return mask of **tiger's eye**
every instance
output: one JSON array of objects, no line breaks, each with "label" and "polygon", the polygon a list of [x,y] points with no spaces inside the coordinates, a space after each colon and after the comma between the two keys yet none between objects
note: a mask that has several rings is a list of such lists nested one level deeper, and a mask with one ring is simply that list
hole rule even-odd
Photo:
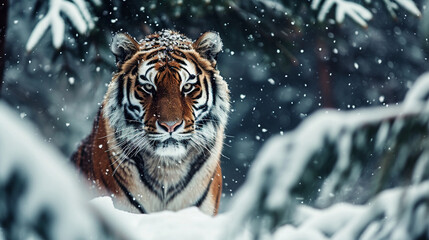
[{"label": "tiger's eye", "polygon": [[183,85],[183,89],[184,91],[188,91],[191,90],[192,86],[190,83],[186,83],[188,84]]},{"label": "tiger's eye", "polygon": [[153,85],[149,84],[144,84],[143,86],[144,90],[148,91],[146,92],[151,92],[153,89],[154,88]]}]

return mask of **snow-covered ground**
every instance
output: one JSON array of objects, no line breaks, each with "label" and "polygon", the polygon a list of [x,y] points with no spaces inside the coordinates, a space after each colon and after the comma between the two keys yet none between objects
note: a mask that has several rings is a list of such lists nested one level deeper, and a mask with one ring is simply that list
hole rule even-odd
[{"label": "snow-covered ground", "polygon": [[120,224],[125,231],[129,233],[129,239],[150,239],[154,240],[173,239],[182,240],[205,239],[210,240],[219,239],[223,239],[224,230],[230,218],[228,214],[221,214],[215,217],[211,217],[203,213],[196,208],[190,208],[175,212],[166,211],[147,215],[128,213],[114,208],[112,201],[110,197],[95,198],[91,202],[100,212],[104,212],[106,217],[110,219],[115,223]]},{"label": "snow-covered ground", "polygon": [[[344,240],[363,239],[367,240],[382,239],[393,239],[397,240],[416,239],[421,236],[429,237],[428,232],[429,221],[427,217],[427,207],[419,201],[427,198],[429,194],[429,180],[420,185],[407,188],[398,188],[386,191],[369,204],[361,205],[356,205],[344,203],[339,203],[322,210],[304,206],[297,206],[293,224],[285,224],[276,228],[272,235],[263,231],[260,237],[264,239],[283,240],[325,240],[329,239]],[[92,204],[109,219],[112,223],[119,224],[121,229],[128,233],[127,239],[142,239],[163,240],[167,239],[188,240],[197,240],[234,239],[249,240],[254,239],[251,231],[245,225],[237,224],[234,209],[214,217],[207,216],[194,207],[175,212],[160,212],[147,215],[128,213],[114,208],[112,201],[109,197],[92,199]]]}]

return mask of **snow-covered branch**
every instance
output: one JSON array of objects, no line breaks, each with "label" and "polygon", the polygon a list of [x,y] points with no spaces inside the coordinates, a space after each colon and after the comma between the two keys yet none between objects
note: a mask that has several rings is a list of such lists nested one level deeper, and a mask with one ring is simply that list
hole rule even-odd
[{"label": "snow-covered branch", "polygon": [[406,10],[414,15],[419,17],[421,16],[421,12],[420,11],[415,4],[413,0],[393,0],[395,1],[389,0],[383,0],[383,1],[385,5],[392,17],[396,18],[396,12],[399,8],[399,6],[403,7]]},{"label": "snow-covered branch", "polygon": [[[313,0],[311,3],[311,8],[314,10],[318,10],[318,16],[317,18],[319,22],[325,21],[326,17],[333,7],[335,6],[335,21],[338,23],[342,23],[346,15],[354,21],[363,27],[367,27],[367,21],[371,20],[373,16],[371,12],[360,4],[351,1],[343,0]],[[414,15],[420,17],[421,14],[415,3],[411,0],[382,0],[390,14],[394,17],[396,17],[396,12],[400,6]],[[366,2],[370,4],[371,0],[368,0]]]},{"label": "snow-covered branch", "polygon": [[428,209],[429,197],[429,181],[425,181],[420,184],[402,188],[396,188],[391,190],[387,190],[381,193],[361,212],[352,217],[346,225],[338,229],[333,236],[332,240],[342,240],[365,239],[379,240],[384,239],[420,239],[422,235],[428,237],[429,231]]},{"label": "snow-covered branch", "polygon": [[[26,51],[31,51],[40,40],[50,26],[52,33],[52,38],[53,46],[58,49],[62,46],[64,39],[65,24],[61,14],[62,13],[66,15],[76,29],[80,34],[84,34],[95,27],[90,13],[84,0],[73,0],[73,2],[65,0],[49,0],[49,9],[46,15],[37,23],[28,40],[26,46]],[[94,4],[101,4],[100,0],[93,0]]]},{"label": "snow-covered branch", "polygon": [[[247,223],[257,223],[250,228],[258,235],[271,231],[286,223],[294,224],[297,206],[300,201],[307,202],[313,201],[317,207],[326,207],[334,202],[347,200],[348,195],[358,196],[358,202],[365,203],[369,201],[381,191],[396,186],[413,182],[420,188],[425,188],[422,182],[427,180],[429,176],[428,162],[429,106],[426,98],[429,93],[429,73],[419,78],[413,89],[409,93],[404,104],[387,107],[380,107],[344,112],[322,110],[307,119],[295,131],[271,139],[260,152],[248,176],[248,180],[237,195],[233,206],[235,219],[230,226],[233,230],[241,229]],[[384,225],[379,227],[391,234],[393,230]],[[426,199],[425,195],[417,199]],[[429,226],[425,224],[426,231]]]},{"label": "snow-covered branch", "polygon": [[313,0],[310,7],[314,10],[320,8],[318,15],[318,21],[322,22],[325,20],[326,16],[334,5],[336,5],[335,19],[337,23],[342,23],[346,15],[352,18],[356,22],[363,27],[368,27],[366,22],[373,18],[371,12],[359,4],[353,2],[342,0],[327,0],[320,6],[322,0]]},{"label": "snow-covered branch", "polygon": [[294,217],[298,220],[292,224],[288,224],[280,227],[273,233],[274,239],[281,239],[285,237],[292,240],[299,239],[326,240],[326,239],[339,240],[372,239],[370,240],[395,239],[419,239],[423,236],[428,236],[429,232],[429,221],[427,217],[429,204],[429,180],[420,184],[408,187],[400,187],[384,191],[367,204],[363,205],[356,205],[345,203],[339,203],[324,209],[317,209],[304,206],[298,206]]},{"label": "snow-covered branch", "polygon": [[0,239],[4,237],[11,240],[24,239],[62,239],[66,240],[87,239],[121,239],[115,230],[114,224],[110,224],[102,218],[98,212],[88,204],[89,197],[84,191],[71,167],[66,165],[67,160],[39,137],[37,131],[24,120],[20,119],[17,114],[7,107],[4,103],[0,102],[0,124],[1,128],[0,141]]}]

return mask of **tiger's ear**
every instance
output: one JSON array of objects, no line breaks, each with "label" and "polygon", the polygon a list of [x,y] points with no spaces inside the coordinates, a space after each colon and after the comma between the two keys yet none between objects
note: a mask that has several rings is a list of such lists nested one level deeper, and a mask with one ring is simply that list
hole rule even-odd
[{"label": "tiger's ear", "polygon": [[216,65],[216,61],[218,53],[222,50],[223,44],[221,39],[218,33],[216,32],[206,32],[197,39],[193,44],[193,48],[203,57],[207,59],[211,62],[213,67],[217,66]]},{"label": "tiger's ear", "polygon": [[117,33],[113,38],[111,45],[111,50],[114,55],[115,55],[116,59],[116,63],[118,67],[122,65],[125,61],[129,59],[135,54],[139,47],[139,45],[130,35],[123,33]]}]

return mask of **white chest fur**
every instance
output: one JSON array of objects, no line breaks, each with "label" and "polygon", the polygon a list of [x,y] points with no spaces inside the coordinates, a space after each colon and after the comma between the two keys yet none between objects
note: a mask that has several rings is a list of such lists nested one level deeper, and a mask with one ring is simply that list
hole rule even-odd
[{"label": "white chest fur", "polygon": [[[181,161],[165,158],[149,158],[144,156],[140,159],[125,162],[120,165],[118,171],[114,174],[119,174],[121,179],[125,181],[128,190],[132,196],[141,206],[147,213],[168,210],[176,211],[188,207],[198,205],[202,211],[212,215],[215,203],[212,197],[206,196],[208,193],[208,188],[212,181],[215,170],[219,162],[219,154],[214,154],[218,151],[211,151],[213,154],[208,152],[198,153],[191,152]],[[122,201],[118,199],[122,203],[122,207],[129,211],[138,212],[135,206],[128,201]]]}]

